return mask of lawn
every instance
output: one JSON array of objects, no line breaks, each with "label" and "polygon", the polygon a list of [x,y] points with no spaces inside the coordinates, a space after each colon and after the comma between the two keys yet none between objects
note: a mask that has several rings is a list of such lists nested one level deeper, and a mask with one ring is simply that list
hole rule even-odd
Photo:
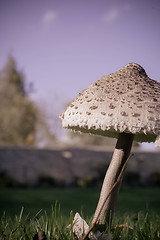
[{"label": "lawn", "polygon": [[[46,210],[49,215],[52,206],[54,206],[56,201],[60,204],[62,215],[68,216],[71,210],[75,213],[76,211],[83,212],[85,216],[91,217],[95,210],[99,195],[99,192],[92,188],[84,189],[77,188],[65,189],[50,188],[48,189],[11,189],[0,189],[0,216],[5,211],[7,215],[13,216],[20,213],[22,207],[24,207],[24,214],[29,214],[32,216],[36,214],[40,209]],[[132,213],[137,213],[141,211],[145,212],[147,207],[153,212],[160,213],[160,188],[129,188],[127,189],[121,189],[118,200],[116,210],[116,214],[122,214],[127,212]]]},{"label": "lawn", "polygon": [[[70,222],[72,226],[73,217],[76,211],[81,212],[88,223],[91,222],[91,217],[94,212],[98,200],[99,194],[96,190],[92,189],[36,189],[0,189],[0,212],[1,216],[0,225],[0,240],[11,239],[17,240],[21,239],[26,240],[32,240],[36,233],[36,232],[43,231],[47,237],[47,239],[54,240],[73,240],[73,236],[71,234],[71,229],[67,228],[67,227]],[[160,239],[160,188],[138,188],[122,189],[120,192],[113,224],[112,234],[113,240],[136,240],[156,240]],[[61,209],[58,207],[60,203]],[[56,201],[59,203],[56,206]]]}]

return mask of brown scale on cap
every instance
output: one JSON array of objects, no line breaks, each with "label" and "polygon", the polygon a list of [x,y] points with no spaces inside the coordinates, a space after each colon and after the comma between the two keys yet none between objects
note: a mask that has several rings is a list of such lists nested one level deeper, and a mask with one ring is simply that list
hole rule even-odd
[{"label": "brown scale on cap", "polygon": [[[160,133],[160,83],[149,78],[143,68],[137,64],[133,63],[129,63],[117,72],[105,76],[101,78],[96,82],[92,84],[80,93],[78,97],[69,105],[62,118],[62,123],[64,128],[75,129],[73,130],[112,137],[117,137],[119,132],[123,132],[135,134],[135,140],[142,142],[146,142],[155,141],[156,138]],[[74,114],[74,109],[82,114]]]}]

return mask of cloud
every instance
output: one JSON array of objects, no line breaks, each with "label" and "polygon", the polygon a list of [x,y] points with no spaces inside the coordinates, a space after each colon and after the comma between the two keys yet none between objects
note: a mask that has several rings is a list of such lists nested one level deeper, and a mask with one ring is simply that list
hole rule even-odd
[{"label": "cloud", "polygon": [[129,4],[124,4],[124,5],[120,7],[121,6],[117,7],[119,6],[110,9],[104,14],[102,18],[104,22],[110,23],[114,22],[127,12],[131,10],[132,8],[133,7]]},{"label": "cloud", "polygon": [[51,10],[49,11],[48,11],[44,14],[43,19],[42,19],[44,23],[48,24],[54,21],[57,17],[57,15],[55,11]]}]

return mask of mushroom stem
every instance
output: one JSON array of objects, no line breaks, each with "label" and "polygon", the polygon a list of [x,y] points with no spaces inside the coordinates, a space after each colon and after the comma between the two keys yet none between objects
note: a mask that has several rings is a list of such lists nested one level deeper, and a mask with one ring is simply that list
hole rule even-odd
[{"label": "mushroom stem", "polygon": [[113,185],[116,181],[123,166],[130,153],[134,136],[133,134],[125,133],[119,133],[119,134],[116,146],[113,155],[111,162],[105,176],[100,195],[99,201],[92,221],[93,225],[97,219],[98,214],[99,214],[98,223],[102,223],[105,217],[105,224],[107,224],[111,226],[113,215],[116,203],[120,186],[120,184],[119,183],[111,193],[108,199],[100,212],[100,210],[109,192]]}]

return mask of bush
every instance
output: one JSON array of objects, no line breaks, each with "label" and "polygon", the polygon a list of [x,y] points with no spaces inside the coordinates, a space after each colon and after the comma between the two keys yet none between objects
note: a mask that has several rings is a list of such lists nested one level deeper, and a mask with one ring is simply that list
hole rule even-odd
[{"label": "bush", "polygon": [[3,188],[8,187],[17,188],[15,187],[20,187],[23,185],[21,184],[17,181],[9,176],[6,175],[8,174],[4,171],[2,172],[0,172],[0,187],[4,187]]},{"label": "bush", "polygon": [[59,180],[52,177],[51,176],[43,175],[44,176],[40,176],[38,179],[38,181],[37,186],[40,187],[64,187],[65,183],[64,185],[64,181],[59,179]]},{"label": "bush", "polygon": [[140,185],[140,174],[137,172],[126,172],[123,178],[123,184],[129,186],[136,186]]}]

